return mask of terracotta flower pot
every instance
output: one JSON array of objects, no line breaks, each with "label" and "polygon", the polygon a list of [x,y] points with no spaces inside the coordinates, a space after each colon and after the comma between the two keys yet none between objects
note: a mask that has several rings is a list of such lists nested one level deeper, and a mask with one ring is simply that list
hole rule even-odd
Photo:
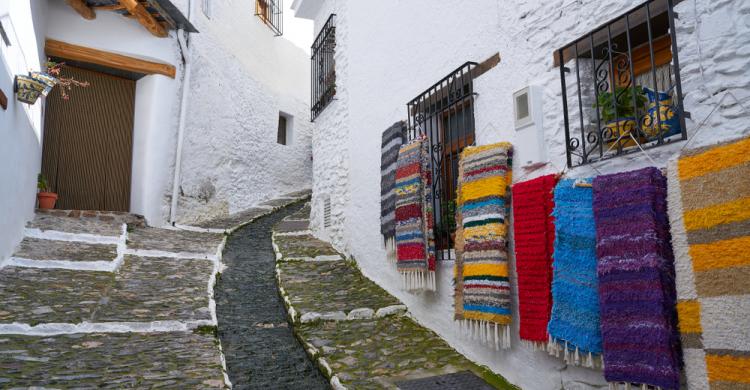
[{"label": "terracotta flower pot", "polygon": [[38,200],[40,209],[53,209],[58,198],[58,196],[56,193],[48,192],[39,192],[37,195]]}]

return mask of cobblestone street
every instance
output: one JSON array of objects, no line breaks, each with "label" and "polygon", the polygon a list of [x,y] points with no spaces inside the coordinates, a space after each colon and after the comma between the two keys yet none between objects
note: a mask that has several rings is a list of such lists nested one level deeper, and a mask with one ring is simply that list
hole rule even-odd
[{"label": "cobblestone street", "polygon": [[280,388],[289,389],[307,388],[312,389],[324,389],[328,387],[325,379],[307,357],[303,348],[295,338],[287,321],[283,301],[279,298],[274,273],[275,258],[271,241],[271,227],[299,206],[293,207],[262,218],[234,232],[228,240],[224,255],[225,268],[216,286],[217,313],[219,324],[219,335],[226,356],[229,376],[235,389],[253,388],[258,389]]},{"label": "cobblestone street", "polygon": [[[279,287],[297,336],[305,346],[307,353],[317,364],[334,388],[367,389],[393,388],[412,389],[442,388],[507,389],[513,388],[505,379],[469,361],[454,350],[438,335],[412,320],[402,303],[363,275],[352,261],[346,260],[328,244],[313,237],[308,230],[309,205],[274,226],[274,245],[277,255],[276,271]],[[459,387],[446,386],[448,380],[436,377],[448,374],[462,375]]]},{"label": "cobblestone street", "polygon": [[[223,388],[227,386],[221,348],[217,335],[213,296],[215,276],[221,267],[221,256],[226,234],[244,224],[309,195],[306,191],[276,199],[251,211],[206,223],[212,228],[183,226],[178,229],[161,229],[146,226],[142,219],[125,214],[52,210],[46,212],[40,211],[26,229],[24,239],[12,257],[0,264],[0,388],[50,387],[55,388]],[[273,269],[271,264],[270,277],[273,282]],[[275,293],[275,286],[268,286]]]},{"label": "cobblestone street", "polygon": [[106,218],[61,212],[39,213],[26,230],[26,238],[0,271],[0,387],[153,388],[224,388],[230,385],[235,389],[420,388],[434,384],[434,376],[459,373],[464,383],[476,383],[475,388],[508,388],[507,381],[466,360],[434,333],[411,320],[401,302],[361,274],[353,262],[347,260],[329,244],[314,238],[308,228],[310,205],[298,203],[310,194],[300,191],[236,215],[195,226],[158,229],[125,215]]}]

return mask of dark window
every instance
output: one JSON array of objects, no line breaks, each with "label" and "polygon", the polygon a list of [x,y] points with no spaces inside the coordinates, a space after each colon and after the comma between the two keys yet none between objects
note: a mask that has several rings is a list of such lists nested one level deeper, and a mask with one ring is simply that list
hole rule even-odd
[{"label": "dark window", "polygon": [[274,33],[277,37],[283,35],[283,0],[256,0],[256,6],[255,15],[259,17]]},{"label": "dark window", "polygon": [[281,115],[280,114],[278,124],[277,143],[283,145],[287,145],[287,119],[285,116]]},{"label": "dark window", "polygon": [[599,161],[664,145],[673,141],[686,139],[685,119],[687,114],[683,109],[678,57],[674,23],[673,0],[649,0],[555,52],[554,60],[560,71],[562,87],[567,165],[573,167]]},{"label": "dark window", "polygon": [[311,48],[311,120],[314,120],[327,106],[333,99],[336,93],[336,77],[334,56],[336,44],[335,14],[332,14],[327,20],[314,42]]},{"label": "dark window", "polygon": [[455,202],[458,174],[458,161],[461,150],[475,142],[473,77],[478,74],[477,63],[467,62],[432,86],[407,104],[409,122],[408,135],[409,141],[418,137],[427,137],[432,152],[431,165],[433,179],[432,184],[432,200],[435,213],[435,237],[438,250],[437,258],[443,260],[454,258],[449,250],[453,248],[453,235],[456,229],[455,222]]}]

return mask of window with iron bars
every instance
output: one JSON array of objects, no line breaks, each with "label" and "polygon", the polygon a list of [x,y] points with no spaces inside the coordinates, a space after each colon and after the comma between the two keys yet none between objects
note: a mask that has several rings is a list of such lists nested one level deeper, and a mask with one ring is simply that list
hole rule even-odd
[{"label": "window with iron bars", "polygon": [[671,142],[687,138],[685,119],[689,114],[684,111],[674,21],[673,0],[650,0],[556,51],[554,61],[559,68],[561,77],[567,163],[570,168],[665,145]]},{"label": "window with iron bars", "polygon": [[334,57],[336,45],[336,14],[331,14],[322,28],[315,40],[311,48],[311,121],[314,121],[317,117],[330,103],[336,94],[336,78],[335,61]]},{"label": "window with iron bars", "polygon": [[274,32],[275,36],[281,36],[283,33],[283,0],[256,0],[255,15],[257,16]]},{"label": "window with iron bars", "polygon": [[407,104],[408,120],[408,141],[414,140],[418,137],[426,137],[431,152],[430,165],[432,176],[432,202],[435,218],[434,229],[438,260],[455,259],[454,244],[456,227],[455,212],[459,154],[465,147],[475,144],[474,100],[473,79],[477,73],[477,62],[467,62],[433,85]]}]

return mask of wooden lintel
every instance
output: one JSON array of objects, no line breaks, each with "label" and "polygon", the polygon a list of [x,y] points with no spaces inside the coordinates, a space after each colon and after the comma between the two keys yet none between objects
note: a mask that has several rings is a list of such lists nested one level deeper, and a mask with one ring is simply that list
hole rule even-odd
[{"label": "wooden lintel", "polygon": [[95,9],[96,10],[113,11],[125,9],[124,5],[118,4],[114,4],[116,5],[104,5],[92,6],[91,8]]},{"label": "wooden lintel", "polygon": [[173,65],[143,60],[127,56],[90,48],[67,43],[47,38],[45,46],[45,51],[48,56],[100,65],[112,68],[146,74],[159,74],[167,76],[174,79],[176,75],[176,69]]},{"label": "wooden lintel", "polygon": [[167,31],[146,9],[143,5],[136,0],[120,0],[120,4],[124,5],[130,14],[134,15],[138,22],[142,25],[155,36],[160,37],[167,37],[168,35]]},{"label": "wooden lintel", "polygon": [[65,0],[68,5],[72,8],[84,18],[88,20],[93,20],[96,16],[95,12],[88,6],[84,0]]}]

